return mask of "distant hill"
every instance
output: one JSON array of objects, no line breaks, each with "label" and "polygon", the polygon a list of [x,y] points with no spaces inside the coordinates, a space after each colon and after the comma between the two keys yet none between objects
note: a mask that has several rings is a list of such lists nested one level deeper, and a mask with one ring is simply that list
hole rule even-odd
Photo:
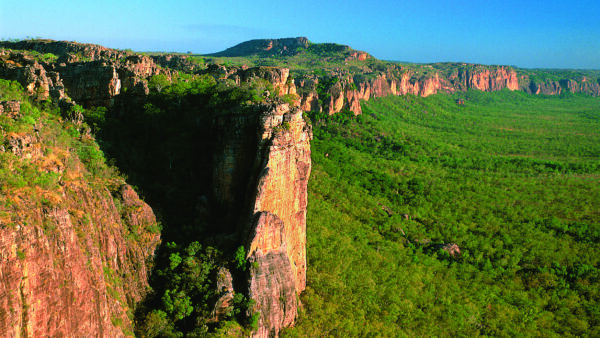
[{"label": "distant hill", "polygon": [[217,53],[209,54],[211,56],[232,57],[249,56],[258,54],[265,55],[293,55],[297,54],[300,48],[307,48],[311,42],[305,37],[297,37],[295,38],[267,39],[257,39],[244,42]]},{"label": "distant hill", "polygon": [[257,39],[244,42],[220,52],[205,55],[216,57],[245,57],[258,56],[262,57],[279,56],[294,56],[302,54],[313,54],[321,56],[342,56],[348,58],[359,58],[363,60],[372,57],[364,52],[353,50],[350,46],[332,43],[312,43],[305,37],[296,37],[294,38],[268,39]]}]

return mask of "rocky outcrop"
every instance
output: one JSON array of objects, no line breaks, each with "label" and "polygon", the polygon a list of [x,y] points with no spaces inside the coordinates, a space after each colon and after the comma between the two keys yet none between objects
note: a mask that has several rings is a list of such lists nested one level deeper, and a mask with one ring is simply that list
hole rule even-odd
[{"label": "rocky outcrop", "polygon": [[254,310],[260,313],[258,336],[277,335],[280,329],[292,325],[297,313],[297,296],[306,288],[306,224],[307,186],[311,168],[310,145],[311,132],[303,120],[301,111],[283,105],[276,107],[261,118],[262,133],[259,144],[262,149],[262,167],[258,181],[253,213],[253,223],[248,237],[247,256],[253,267],[250,272],[249,295],[257,301]]},{"label": "rocky outcrop", "polygon": [[600,96],[600,82],[591,81],[585,76],[580,79],[579,82],[573,79],[553,80],[548,79],[542,80],[531,80],[529,76],[522,76],[520,87],[520,89],[530,94],[557,95],[567,92],[574,93],[583,93],[595,96]]},{"label": "rocky outcrop", "polygon": [[[470,65],[458,66],[452,74],[442,74],[438,71],[421,74],[416,71],[399,69],[394,64],[387,71],[375,72],[369,74],[339,75],[340,81],[335,82],[322,93],[318,93],[315,85],[320,79],[303,79],[296,82],[297,93],[301,93],[299,105],[304,110],[326,111],[330,115],[338,112],[344,109],[348,109],[356,114],[361,114],[360,100],[364,100],[391,95],[404,95],[409,94],[423,96],[427,96],[441,92],[449,93],[471,89],[486,91],[495,91],[504,89],[515,90],[519,89],[517,73],[513,70],[505,67],[474,67]],[[322,105],[318,104],[321,97],[325,97]]]},{"label": "rocky outcrop", "polygon": [[239,85],[240,82],[250,82],[256,79],[261,79],[265,80],[273,86],[278,95],[296,94],[296,88],[292,79],[290,76],[290,71],[288,68],[266,67],[252,67],[250,68],[242,68],[237,70],[235,74],[228,77],[235,80]]},{"label": "rocky outcrop", "polygon": [[[164,74],[170,78],[173,73],[179,70],[196,71],[200,66],[179,55],[166,55],[150,56],[135,54],[131,52],[110,49],[96,45],[61,41],[33,40],[17,42],[0,42],[0,47],[9,48],[0,51],[0,78],[16,80],[33,96],[39,100],[51,99],[56,101],[67,100],[87,107],[98,106],[112,107],[115,103],[115,97],[124,92],[136,96],[144,96],[148,94],[147,80],[153,75]],[[51,55],[58,58],[51,62],[45,59],[43,55]],[[162,68],[171,66],[174,68]]]},{"label": "rocky outcrop", "polygon": [[504,89],[515,90],[519,89],[518,77],[516,71],[512,69],[503,66],[493,67],[471,66],[467,68],[458,69],[457,73],[449,77],[449,79],[454,87],[458,90],[475,89],[483,91],[496,91]]},{"label": "rocky outcrop", "polygon": [[28,166],[38,168],[40,178],[50,172],[60,183],[50,188],[37,184],[32,192],[26,186],[3,183],[2,199],[10,202],[0,208],[0,327],[0,331],[9,336],[120,336],[133,330],[129,314],[135,304],[145,296],[149,271],[147,263],[159,241],[159,235],[148,230],[157,224],[153,212],[127,184],[110,192],[105,185],[88,183],[77,169],[84,166],[75,158],[69,157],[64,151],[53,147],[51,152],[38,134],[27,133],[6,134],[6,152],[2,157],[16,167],[20,161],[27,161]]},{"label": "rocky outcrop", "polygon": [[573,93],[585,93],[596,96],[600,96],[600,78],[595,81],[591,80],[587,77],[583,76],[581,80],[578,82],[572,79],[565,79],[560,82],[561,86],[567,90]]},{"label": "rocky outcrop", "polygon": [[20,101],[15,100],[12,100],[8,101],[0,101],[0,115],[5,115],[9,117],[9,118],[16,119],[20,117]]},{"label": "rocky outcrop", "polygon": [[269,212],[259,212],[253,225],[254,232],[251,236],[250,245],[250,255],[248,259],[251,263],[249,287],[249,297],[255,300],[255,306],[248,311],[259,314],[258,329],[254,334],[255,337],[262,337],[277,336],[281,329],[293,325],[297,314],[298,298],[299,291],[295,284],[296,278],[293,263],[287,253],[286,227],[283,221],[276,215]]},{"label": "rocky outcrop", "polygon": [[[155,230],[157,223],[153,212],[123,180],[115,176],[107,179],[91,178],[77,154],[76,147],[94,147],[90,144],[82,145],[79,140],[57,141],[63,131],[57,121],[46,120],[42,112],[33,125],[25,127],[0,129],[0,155],[3,165],[3,178],[0,182],[0,309],[0,331],[6,337],[75,336],[121,336],[132,331],[133,310],[136,303],[142,300],[148,288],[149,263],[161,238]],[[14,120],[20,117],[22,104],[15,100],[0,102],[1,114]],[[4,125],[14,122],[4,119]]]},{"label": "rocky outcrop", "polygon": [[541,82],[530,82],[528,87],[523,88],[523,90],[531,94],[535,94],[537,95],[541,94],[548,95],[558,95],[562,93],[563,89],[560,85],[560,83],[555,81],[548,80]]},{"label": "rocky outcrop", "polygon": [[35,40],[24,40],[16,42],[0,42],[0,48],[8,48],[16,50],[28,50],[43,54],[53,54],[58,58],[55,62],[62,63],[69,63],[83,61],[92,61],[96,60],[119,59],[126,55],[132,53],[124,51],[107,48],[99,45],[75,42],[65,41],[44,40],[37,39]]},{"label": "rocky outcrop", "polygon": [[297,313],[297,295],[306,288],[306,225],[307,185],[311,169],[310,148],[311,130],[302,117],[303,112],[286,104],[277,104],[255,107],[252,111],[228,113],[217,116],[214,121],[215,143],[213,180],[215,207],[222,213],[224,226],[233,231],[237,230],[245,241],[248,262],[253,262],[247,282],[249,296],[257,302],[252,313],[259,313],[259,328],[255,335],[263,337],[277,334],[282,328],[292,325]]}]

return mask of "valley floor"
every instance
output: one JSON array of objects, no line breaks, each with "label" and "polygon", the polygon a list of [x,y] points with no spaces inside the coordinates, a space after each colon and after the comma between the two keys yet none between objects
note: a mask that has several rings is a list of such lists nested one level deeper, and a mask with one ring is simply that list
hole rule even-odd
[{"label": "valley floor", "polygon": [[[309,201],[307,225],[308,287],[302,298],[304,311],[296,328],[286,331],[289,336],[339,336],[407,336],[482,335],[507,336],[600,335],[600,295],[597,286],[600,280],[600,98],[582,96],[544,97],[506,91],[491,93],[470,91],[453,95],[387,97],[363,103],[363,115],[356,117],[340,114],[329,117],[314,114],[313,171],[309,185]],[[448,250],[450,242],[459,246],[460,253]],[[456,104],[458,98],[464,99],[464,105]]]}]

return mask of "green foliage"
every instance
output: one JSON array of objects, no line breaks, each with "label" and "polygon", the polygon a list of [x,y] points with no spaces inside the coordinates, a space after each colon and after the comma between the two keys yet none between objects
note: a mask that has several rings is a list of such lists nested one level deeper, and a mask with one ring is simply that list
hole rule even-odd
[{"label": "green foliage", "polygon": [[145,315],[137,329],[139,334],[147,334],[152,337],[148,332],[153,332],[160,336],[166,335],[179,336],[183,332],[190,332],[197,330],[204,332],[208,329],[207,324],[210,317],[210,308],[216,300],[215,290],[212,279],[216,268],[215,262],[218,261],[219,254],[212,247],[204,248],[197,242],[193,242],[186,246],[180,246],[173,242],[168,242],[163,249],[157,260],[157,267],[153,275],[154,295],[146,306]]},{"label": "green foliage", "polygon": [[170,269],[174,269],[181,263],[182,259],[179,255],[178,253],[172,253],[169,258],[170,262]]},{"label": "green foliage", "polygon": [[15,81],[11,81],[3,79],[0,79],[0,98],[3,100],[17,100],[21,101],[25,97],[23,88],[19,83]]},{"label": "green foliage", "polygon": [[167,313],[161,310],[154,310],[148,314],[141,328],[138,327],[142,333],[148,337],[180,337],[180,335],[173,332],[176,332],[172,321],[168,319]]},{"label": "green foliage", "polygon": [[234,258],[234,264],[235,262],[237,268],[246,271],[247,267],[246,252],[244,246],[239,246],[237,250],[236,251]]},{"label": "green foliage", "polygon": [[82,112],[86,123],[90,126],[94,134],[98,135],[101,129],[101,126],[105,124],[106,120],[106,116],[107,110],[105,107],[96,107],[89,109]]},{"label": "green foliage", "polygon": [[[600,329],[597,313],[600,296],[593,286],[600,282],[599,215],[593,206],[600,205],[599,128],[600,100],[586,96],[556,97],[536,97],[514,92],[485,93],[473,91],[459,94],[467,100],[464,106],[455,105],[456,95],[436,95],[425,98],[410,96],[376,99],[363,104],[363,115],[360,119],[349,115],[344,118],[312,113],[314,139],[312,145],[313,168],[309,185],[307,232],[308,288],[301,297],[305,309],[298,324],[285,334],[324,336],[436,336],[451,332],[456,335],[519,336],[596,335]],[[439,248],[442,243],[458,243],[462,254],[454,258]]]},{"label": "green foliage", "polygon": [[148,86],[150,90],[153,90],[159,93],[165,88],[169,86],[170,85],[170,81],[169,80],[165,74],[160,74],[152,76],[148,82]]},{"label": "green foliage", "polygon": [[171,290],[167,289],[164,294],[162,298],[163,304],[168,314],[172,316],[176,320],[174,321],[180,320],[190,315],[194,309],[191,303],[190,297],[186,295],[183,291],[176,292],[175,290]]}]

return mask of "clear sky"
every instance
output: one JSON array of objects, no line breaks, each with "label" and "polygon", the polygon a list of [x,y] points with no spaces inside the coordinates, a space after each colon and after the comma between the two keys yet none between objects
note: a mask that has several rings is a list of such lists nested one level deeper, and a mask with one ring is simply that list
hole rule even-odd
[{"label": "clear sky", "polygon": [[109,47],[142,51],[170,51],[202,53],[217,52],[249,39],[307,36],[312,42],[336,42],[369,52],[379,59],[419,62],[457,61],[488,64],[504,64],[522,67],[570,68],[589,68],[600,69],[600,0],[508,0],[504,1],[488,0],[396,0],[392,1],[364,0],[329,1],[325,0],[279,1],[252,1],[222,0],[218,1],[92,0],[67,1],[63,0],[0,0],[0,39],[37,37],[95,43]]}]

